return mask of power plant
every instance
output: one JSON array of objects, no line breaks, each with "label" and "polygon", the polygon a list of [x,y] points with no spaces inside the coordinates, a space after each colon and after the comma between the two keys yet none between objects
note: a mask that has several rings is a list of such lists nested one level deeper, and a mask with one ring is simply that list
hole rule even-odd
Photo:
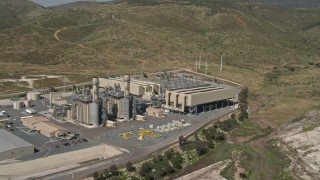
[{"label": "power plant", "polygon": [[126,121],[139,119],[143,119],[145,115],[150,115],[154,117],[161,117],[167,113],[176,113],[193,115],[202,112],[214,110],[220,107],[233,105],[237,103],[239,90],[238,88],[224,84],[220,84],[211,79],[201,80],[196,78],[192,75],[182,72],[177,73],[156,73],[147,78],[140,76],[134,76],[124,75],[123,77],[107,78],[93,78],[92,83],[92,89],[86,88],[76,88],[73,93],[72,99],[67,103],[62,103],[61,97],[54,94],[50,94],[50,103],[53,104],[53,112],[54,116],[58,116],[78,124],[82,124],[86,125],[95,126],[105,125],[108,120],[119,121]]}]

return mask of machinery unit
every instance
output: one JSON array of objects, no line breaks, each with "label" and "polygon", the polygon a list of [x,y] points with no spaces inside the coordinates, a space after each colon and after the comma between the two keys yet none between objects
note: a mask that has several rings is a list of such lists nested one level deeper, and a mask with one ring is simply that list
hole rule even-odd
[{"label": "machinery unit", "polygon": [[41,93],[39,92],[28,92],[27,95],[27,100],[32,101],[39,100],[40,98]]},{"label": "machinery unit", "polygon": [[22,105],[22,101],[14,101],[13,104],[13,109],[15,109],[19,110],[20,109]]}]

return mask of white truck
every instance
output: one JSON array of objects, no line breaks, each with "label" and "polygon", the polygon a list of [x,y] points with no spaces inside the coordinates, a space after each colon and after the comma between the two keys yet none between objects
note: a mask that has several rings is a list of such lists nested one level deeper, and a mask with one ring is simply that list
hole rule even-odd
[{"label": "white truck", "polygon": [[26,111],[24,112],[26,112],[30,114],[35,114],[36,112],[34,109],[28,108],[24,110]]}]

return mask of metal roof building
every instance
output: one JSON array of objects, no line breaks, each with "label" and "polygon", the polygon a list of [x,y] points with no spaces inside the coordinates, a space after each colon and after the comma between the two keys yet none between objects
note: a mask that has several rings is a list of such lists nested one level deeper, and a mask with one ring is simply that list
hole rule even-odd
[{"label": "metal roof building", "polygon": [[50,138],[57,137],[64,134],[68,134],[68,130],[60,126],[53,123],[48,119],[46,117],[40,116],[32,117],[34,116],[29,116],[27,117],[22,117],[21,120],[22,121],[24,126],[28,127],[28,128],[40,131],[40,133]]},{"label": "metal roof building", "polygon": [[34,146],[31,144],[18,137],[11,133],[3,129],[0,129],[0,161],[2,160],[19,157],[22,156],[32,154],[34,153]]}]

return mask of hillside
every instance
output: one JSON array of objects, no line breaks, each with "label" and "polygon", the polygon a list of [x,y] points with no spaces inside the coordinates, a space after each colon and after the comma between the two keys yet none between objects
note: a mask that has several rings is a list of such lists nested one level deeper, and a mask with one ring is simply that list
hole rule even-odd
[{"label": "hillside", "polygon": [[[311,61],[316,61],[316,54],[318,50],[314,44],[307,43],[302,39],[310,37],[312,41],[313,31],[309,28],[306,36],[303,31],[306,27],[318,23],[320,10],[285,10],[275,7],[261,4],[239,3],[232,3],[221,1],[200,1],[196,3],[192,1],[165,2],[136,0],[128,3],[114,3],[97,6],[81,7],[74,9],[59,10],[33,14],[19,19],[22,23],[13,29],[8,28],[0,31],[2,40],[0,44],[0,62],[9,65],[28,67],[35,64],[39,65],[43,68],[54,65],[55,68],[64,69],[68,72],[71,67],[79,69],[93,69],[103,71],[117,69],[119,65],[139,69],[141,59],[145,60],[150,68],[161,61],[162,65],[171,62],[167,67],[179,67],[182,61],[184,67],[193,67],[194,59],[200,54],[211,63],[218,60],[222,54],[226,60],[226,63],[235,66],[250,68],[262,67],[266,65],[273,65],[297,61],[307,58]],[[53,36],[56,30],[61,30],[58,35],[63,42],[57,41]],[[82,48],[79,43],[89,48]]]},{"label": "hillside", "polygon": [[9,17],[11,17],[23,15],[31,11],[42,8],[41,6],[28,0],[1,0],[0,3],[0,18]]},{"label": "hillside", "polygon": [[[290,162],[284,159],[285,155],[280,152],[274,142],[269,142],[283,125],[301,120],[305,113],[311,109],[320,109],[320,9],[293,9],[261,3],[244,1],[202,0],[198,1],[186,0],[163,1],[153,0],[130,0],[101,4],[91,4],[75,3],[73,8],[69,5],[47,9],[37,6],[29,11],[22,3],[18,9],[27,9],[18,15],[0,19],[0,64],[2,68],[0,72],[0,94],[30,90],[26,85],[19,82],[1,82],[1,79],[18,79],[22,76],[29,75],[49,74],[66,75],[69,84],[87,81],[93,76],[136,74],[183,68],[195,69],[195,60],[201,56],[202,64],[200,72],[205,72],[204,62],[208,61],[208,74],[241,83],[249,88],[249,119],[239,123],[239,128],[229,133],[232,144],[226,143],[190,169],[196,169],[212,162],[213,157],[219,160],[233,157],[233,151],[240,151],[240,166],[245,169],[249,179],[285,179],[294,173],[286,171]],[[35,81],[35,87],[64,85],[60,77]],[[225,171],[233,178],[235,168],[231,166]],[[219,70],[221,56],[223,56],[223,72]]]},{"label": "hillside", "polygon": [[315,8],[320,7],[320,1],[318,0],[259,0],[262,2],[269,3],[275,5],[284,6],[282,7],[297,8]]}]

